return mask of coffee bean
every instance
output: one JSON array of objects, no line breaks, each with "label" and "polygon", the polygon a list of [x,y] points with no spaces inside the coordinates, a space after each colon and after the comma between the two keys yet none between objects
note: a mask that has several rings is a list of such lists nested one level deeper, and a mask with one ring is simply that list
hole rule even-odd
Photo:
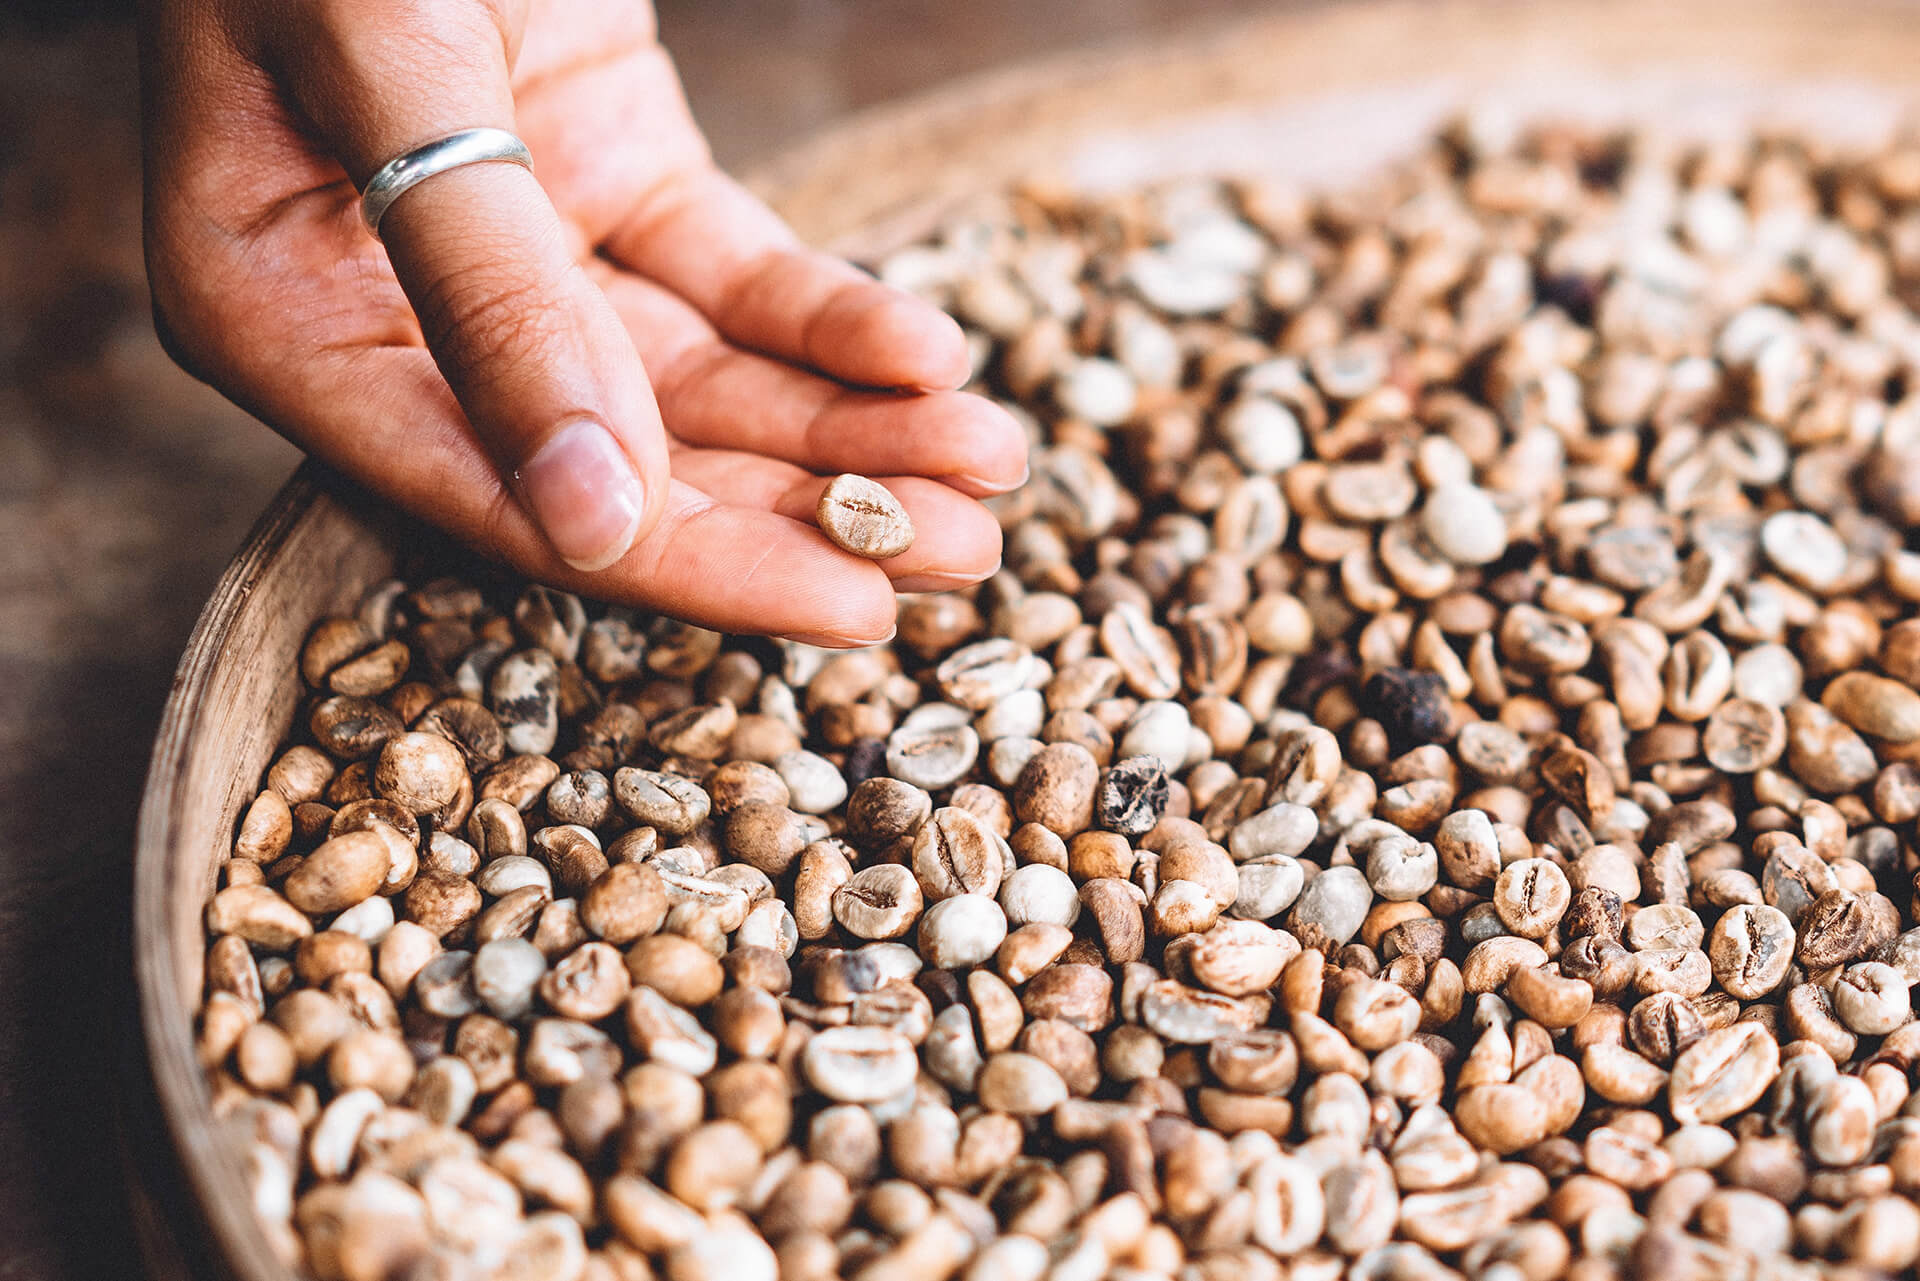
[{"label": "coffee bean", "polygon": [[832,914],[848,932],[861,939],[892,939],[906,934],[920,915],[923,897],[912,871],[897,864],[878,864],[862,869],[832,892]]},{"label": "coffee bean", "polygon": [[1137,756],[1119,762],[1104,773],[1096,801],[1094,820],[1099,827],[1129,837],[1138,837],[1151,829],[1165,810],[1169,796],[1167,770],[1162,761],[1152,756]]},{"label": "coffee bean", "polygon": [[811,1084],[828,1098],[841,1102],[871,1103],[894,1097],[911,1086],[919,1063],[911,1043],[897,1032],[887,1028],[870,1026],[823,1029],[808,1040],[801,1056],[801,1066]]},{"label": "coffee bean", "polygon": [[878,560],[900,555],[912,547],[916,534],[912,523],[901,503],[883,485],[859,475],[845,474],[834,477],[823,490],[814,514],[821,531],[840,548],[862,557]]},{"label": "coffee bean", "polygon": [[1866,900],[1841,889],[1833,889],[1821,894],[1806,910],[1797,925],[1799,936],[1797,957],[1804,966],[1817,969],[1843,964],[1861,955],[1867,946],[1871,927]]},{"label": "coffee bean", "polygon": [[1571,890],[1565,874],[1558,866],[1545,859],[1530,858],[1507,865],[1500,873],[1495,884],[1493,902],[1501,920],[1515,933],[1528,938],[1543,938],[1561,920],[1571,902]]},{"label": "coffee bean", "polygon": [[1140,608],[1124,603],[1108,611],[1102,619],[1099,630],[1102,648],[1117,664],[1128,687],[1141,697],[1148,699],[1170,699],[1180,692],[1182,667],[1178,648],[1170,634],[1156,624]]},{"label": "coffee bean", "polygon": [[1776,989],[1785,977],[1793,959],[1795,936],[1793,926],[1784,913],[1770,906],[1742,904],[1726,912],[1715,925],[1709,946],[1709,955],[1715,978],[1727,992],[1743,1000],[1757,999]]},{"label": "coffee bean", "polygon": [[633,768],[622,768],[614,774],[613,794],[622,809],[636,821],[672,835],[689,833],[707,818],[712,804],[708,792],[694,780],[677,775]]},{"label": "coffee bean", "polygon": [[1326,870],[1310,880],[1294,903],[1288,917],[1290,927],[1310,947],[1326,940],[1336,944],[1345,942],[1358,932],[1374,897],[1364,875],[1353,867],[1334,867]]},{"label": "coffee bean", "polygon": [[1762,1095],[1779,1071],[1779,1046],[1763,1027],[1750,1023],[1742,1023],[1704,1033],[1675,1057],[1669,1088],[1669,1106],[1675,1120],[1682,1124],[1715,1123],[1751,1105]]},{"label": "coffee bean", "polygon": [[1395,751],[1402,752],[1443,737],[1451,722],[1452,708],[1443,681],[1436,673],[1388,667],[1370,677],[1363,688],[1360,703],[1361,710],[1379,721],[1386,728]]},{"label": "coffee bean", "polygon": [[1717,768],[1731,774],[1752,774],[1777,762],[1787,747],[1787,728],[1785,718],[1777,707],[1748,699],[1732,699],[1713,709],[1702,737],[1703,754]]},{"label": "coffee bean", "polygon": [[1036,823],[1066,838],[1084,830],[1093,822],[1100,766],[1088,750],[1076,743],[1052,743],[1038,751],[1024,767],[1014,790],[1014,810],[1019,821]]},{"label": "coffee bean", "polygon": [[913,871],[927,900],[936,901],[960,894],[971,893],[992,896],[999,890],[1006,861],[999,839],[971,812],[951,806],[934,811],[912,838],[911,853]]},{"label": "coffee bean", "polygon": [[978,758],[980,745],[978,735],[969,725],[960,725],[917,729],[902,727],[887,738],[886,771],[895,779],[927,791],[933,791],[952,786],[971,772]]}]

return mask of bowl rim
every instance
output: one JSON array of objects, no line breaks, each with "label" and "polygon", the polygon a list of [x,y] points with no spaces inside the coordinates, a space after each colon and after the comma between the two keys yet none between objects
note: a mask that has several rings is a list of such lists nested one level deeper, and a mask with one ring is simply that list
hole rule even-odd
[{"label": "bowl rim", "polygon": [[[179,999],[183,980],[171,941],[172,911],[170,883],[180,860],[204,855],[186,848],[178,833],[185,807],[195,803],[184,766],[217,662],[237,622],[240,607],[274,565],[298,526],[314,518],[328,491],[320,465],[304,460],[276,493],[219,579],[188,638],[160,721],[137,822],[133,882],[133,965],[148,1088],[155,1094],[173,1160],[166,1172],[187,1177],[192,1205],[167,1207],[174,1212],[190,1208],[213,1241],[216,1263],[234,1274],[255,1278],[291,1276],[270,1249],[232,1162],[220,1146],[203,1072],[194,1049],[194,1012]],[[175,1250],[195,1248],[172,1225],[142,1214],[141,1232],[162,1234]],[[162,1154],[134,1152],[140,1165],[152,1166]],[[150,1262],[157,1246],[142,1240]]]}]

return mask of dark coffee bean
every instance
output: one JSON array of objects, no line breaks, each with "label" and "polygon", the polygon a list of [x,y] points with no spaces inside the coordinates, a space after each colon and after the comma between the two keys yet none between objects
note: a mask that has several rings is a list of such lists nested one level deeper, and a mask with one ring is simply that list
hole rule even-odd
[{"label": "dark coffee bean", "polygon": [[1363,713],[1377,719],[1386,730],[1395,751],[1400,752],[1434,741],[1444,735],[1451,721],[1451,707],[1442,678],[1434,673],[1401,668],[1386,668],[1368,679],[1361,693],[1360,706]]},{"label": "dark coffee bean", "polygon": [[964,998],[961,980],[954,970],[930,968],[921,971],[914,979],[914,983],[929,1000],[935,1013],[962,1002]]},{"label": "dark coffee bean", "polygon": [[1595,936],[1618,939],[1622,928],[1623,906],[1619,895],[1601,886],[1588,886],[1577,893],[1567,915],[1561,922],[1563,933],[1568,938]]},{"label": "dark coffee bean", "polygon": [[872,778],[886,774],[886,744],[881,738],[863,737],[854,740],[847,750],[845,762],[841,771],[850,787]]},{"label": "dark coffee bean", "polygon": [[1099,827],[1130,837],[1143,835],[1155,825],[1164,811],[1169,797],[1169,784],[1164,763],[1155,756],[1139,756],[1122,761],[1108,770],[1099,791],[1096,806],[1096,822]]},{"label": "dark coffee bean", "polygon": [[1807,969],[1821,969],[1844,964],[1859,957],[1867,945],[1871,925],[1866,900],[1835,888],[1820,895],[1799,921],[1798,959]]}]

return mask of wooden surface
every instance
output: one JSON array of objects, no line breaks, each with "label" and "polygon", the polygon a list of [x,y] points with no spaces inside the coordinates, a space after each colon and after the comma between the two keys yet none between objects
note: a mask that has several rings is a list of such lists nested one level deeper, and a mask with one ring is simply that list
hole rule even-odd
[{"label": "wooden surface", "polygon": [[[1872,132],[1896,121],[1906,102],[1911,8],[1860,4],[1835,23],[1828,6],[1716,0],[1684,6],[1568,0],[1551,4],[1396,0],[1371,7],[1321,7],[1138,51],[1077,56],[1035,69],[1003,72],[839,128],[762,169],[754,182],[808,237],[858,252],[877,251],[923,227],[960,196],[1037,169],[1091,183],[1132,181],[1201,164],[1319,177],[1385,158],[1449,110],[1491,97],[1523,110],[1653,116],[1668,126],[1722,128],[1747,118]],[[388,543],[347,505],[310,494],[302,483],[281,497],[245,554],[227,573],[190,646],[163,723],[141,823],[135,905],[141,1007],[168,1123],[195,1193],[240,1275],[254,1281],[285,1277],[244,1212],[234,1160],[208,1139],[205,1094],[192,1059],[188,1013],[198,974],[198,906],[235,814],[290,710],[294,691],[287,670],[307,621],[383,571]]]}]

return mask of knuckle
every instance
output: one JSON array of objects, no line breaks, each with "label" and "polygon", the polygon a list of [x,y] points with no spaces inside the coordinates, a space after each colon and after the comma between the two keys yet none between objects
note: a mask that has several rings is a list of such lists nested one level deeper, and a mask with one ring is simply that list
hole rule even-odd
[{"label": "knuckle", "polygon": [[156,293],[151,308],[153,327],[162,350],[172,362],[192,377],[203,382],[209,382],[211,364],[201,346],[191,335],[193,331],[178,324],[164,300]]},{"label": "knuckle", "polygon": [[229,328],[221,322],[224,304],[224,293],[208,286],[208,274],[174,270],[174,260],[160,247],[150,242],[148,275],[151,312],[155,333],[165,354],[186,373],[203,382],[215,383],[217,372],[228,363],[223,336]]},{"label": "knuckle", "polygon": [[722,315],[736,314],[771,304],[781,292],[788,265],[788,254],[784,247],[776,246],[761,250],[737,269],[737,275],[722,292],[716,311]]}]

